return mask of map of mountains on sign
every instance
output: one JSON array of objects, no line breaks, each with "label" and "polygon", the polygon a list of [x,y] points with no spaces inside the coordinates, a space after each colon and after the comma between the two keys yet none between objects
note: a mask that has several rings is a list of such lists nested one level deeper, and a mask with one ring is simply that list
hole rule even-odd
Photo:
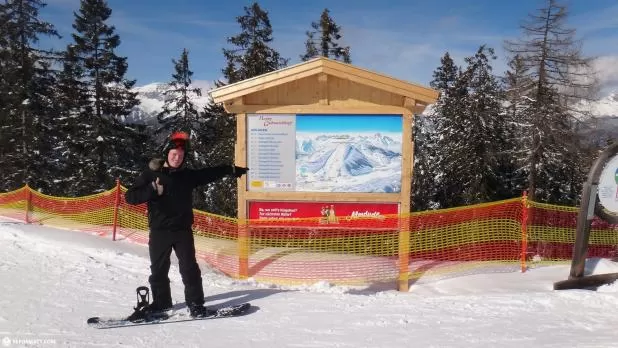
[{"label": "map of mountains on sign", "polygon": [[296,191],[362,192],[400,192],[401,158],[401,142],[399,134],[387,135],[378,133],[372,134],[326,134],[297,132],[296,137]]}]

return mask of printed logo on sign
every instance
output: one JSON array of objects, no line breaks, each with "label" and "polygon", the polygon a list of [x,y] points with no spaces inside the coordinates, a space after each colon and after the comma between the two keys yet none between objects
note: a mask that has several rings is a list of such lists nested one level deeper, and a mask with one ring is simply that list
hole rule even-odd
[{"label": "printed logo on sign", "polygon": [[57,344],[55,339],[26,338],[28,339],[20,338],[14,338],[12,339],[8,337],[4,337],[2,340],[2,344],[4,347],[8,347],[14,344],[18,346],[35,346],[48,345],[46,344],[53,345]]}]

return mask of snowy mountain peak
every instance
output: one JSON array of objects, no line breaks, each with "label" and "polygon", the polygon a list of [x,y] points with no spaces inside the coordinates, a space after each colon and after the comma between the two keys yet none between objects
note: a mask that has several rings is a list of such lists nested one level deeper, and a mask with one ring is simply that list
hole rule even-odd
[{"label": "snowy mountain peak", "polygon": [[[133,91],[138,93],[137,97],[140,101],[140,105],[138,105],[126,119],[126,121],[147,124],[152,124],[157,122],[156,116],[163,108],[167,96],[164,94],[169,88],[168,83],[159,83],[157,82],[133,88]],[[207,81],[197,81],[191,85],[191,88],[201,88],[201,97],[192,93],[189,100],[195,105],[198,110],[201,110],[209,103],[210,99],[207,92],[214,86]]]}]

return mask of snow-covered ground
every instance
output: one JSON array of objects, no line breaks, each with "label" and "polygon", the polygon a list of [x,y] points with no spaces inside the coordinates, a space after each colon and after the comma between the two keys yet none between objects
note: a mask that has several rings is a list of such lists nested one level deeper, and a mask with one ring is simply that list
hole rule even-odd
[{"label": "snow-covered ground", "polygon": [[[526,272],[480,274],[412,285],[409,292],[343,287],[320,283],[299,287],[284,287],[230,279],[202,264],[207,304],[214,306],[250,301],[258,308],[252,313],[243,317],[99,330],[86,326],[86,318],[96,315],[116,315],[130,312],[136,300],[135,287],[147,284],[148,260],[146,247],[89,234],[0,221],[0,347],[34,346],[39,347],[256,347],[390,347],[618,347],[618,285],[605,286],[596,291],[574,290],[552,291],[553,282],[566,279],[569,271],[568,265],[536,268]],[[175,257],[170,274],[174,299],[180,306],[185,299]],[[607,260],[596,260],[592,273],[618,272],[618,266]]]}]

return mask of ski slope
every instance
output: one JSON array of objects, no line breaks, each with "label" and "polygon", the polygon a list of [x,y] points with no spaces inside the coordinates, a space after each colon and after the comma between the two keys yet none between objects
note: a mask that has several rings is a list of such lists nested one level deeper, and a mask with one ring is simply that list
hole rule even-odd
[{"label": "ski slope", "polygon": [[[405,293],[385,288],[351,288],[320,283],[297,287],[284,287],[230,279],[201,264],[208,305],[216,306],[251,301],[258,309],[244,317],[99,330],[86,326],[86,318],[96,315],[116,315],[131,312],[136,300],[135,287],[147,284],[149,264],[146,247],[125,241],[112,241],[107,237],[0,220],[0,347],[250,347],[255,348],[288,347],[501,347],[618,347],[618,313],[618,285],[603,286],[597,292],[581,290],[552,291],[553,282],[567,278],[569,265],[536,268],[524,273],[480,274],[414,285]],[[173,296],[178,306],[183,304],[183,287],[174,256],[170,274]],[[588,273],[618,272],[618,265],[606,260],[590,262]]]}]

